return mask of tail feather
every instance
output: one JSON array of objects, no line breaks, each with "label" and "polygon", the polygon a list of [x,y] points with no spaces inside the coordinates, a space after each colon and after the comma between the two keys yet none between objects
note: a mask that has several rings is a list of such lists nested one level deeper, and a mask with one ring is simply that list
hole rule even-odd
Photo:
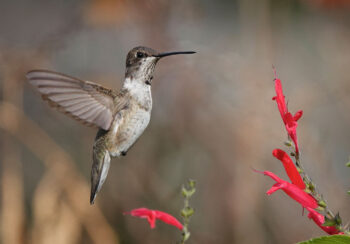
[{"label": "tail feather", "polygon": [[110,165],[110,161],[111,159],[108,150],[106,150],[103,146],[102,148],[98,148],[94,147],[93,154],[93,163],[91,173],[91,187],[90,204],[94,204],[95,199],[97,195],[105,181],[108,174],[109,169]]}]

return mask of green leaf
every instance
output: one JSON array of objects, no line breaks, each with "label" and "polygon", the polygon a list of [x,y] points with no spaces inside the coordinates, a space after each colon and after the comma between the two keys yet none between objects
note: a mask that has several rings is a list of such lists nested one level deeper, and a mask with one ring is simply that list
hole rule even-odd
[{"label": "green leaf", "polygon": [[304,242],[300,242],[297,244],[350,244],[350,237],[345,235],[334,235],[330,236],[323,236],[325,237],[315,238]]},{"label": "green leaf", "polygon": [[195,188],[196,182],[195,180],[191,180],[190,178],[189,182],[189,186],[192,188]]},{"label": "green leaf", "polygon": [[189,190],[184,187],[182,189],[182,194],[186,199],[186,197],[188,198],[192,196],[195,192],[196,191],[195,188],[193,188]]},{"label": "green leaf", "polygon": [[194,213],[194,209],[190,207],[189,207],[182,209],[181,214],[181,215],[186,218],[191,217]]},{"label": "green leaf", "polygon": [[183,233],[184,237],[183,238],[184,241],[188,240],[190,236],[190,232]]}]

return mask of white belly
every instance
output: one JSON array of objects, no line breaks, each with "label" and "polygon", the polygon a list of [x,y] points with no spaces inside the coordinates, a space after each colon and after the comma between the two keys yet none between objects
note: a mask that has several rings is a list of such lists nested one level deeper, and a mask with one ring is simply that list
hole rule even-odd
[{"label": "white belly", "polygon": [[[123,125],[121,124],[116,132],[116,136],[117,142],[114,149],[110,152],[112,156],[119,156],[122,152],[126,153],[129,149],[137,140],[142,134],[148,125],[150,121],[150,115],[151,115],[150,111],[145,111],[144,109],[140,109],[135,112],[127,118],[127,121],[122,121]],[[121,136],[123,139],[118,142],[118,137],[120,140]]]}]

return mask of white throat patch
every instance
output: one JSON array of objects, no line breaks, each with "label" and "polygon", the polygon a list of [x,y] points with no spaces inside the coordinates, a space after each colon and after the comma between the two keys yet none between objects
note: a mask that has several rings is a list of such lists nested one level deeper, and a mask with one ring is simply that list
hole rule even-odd
[{"label": "white throat patch", "polygon": [[123,85],[123,88],[128,90],[131,96],[143,105],[148,105],[152,106],[151,87],[151,86],[145,83],[145,80],[137,79],[133,78],[135,79],[126,78]]}]

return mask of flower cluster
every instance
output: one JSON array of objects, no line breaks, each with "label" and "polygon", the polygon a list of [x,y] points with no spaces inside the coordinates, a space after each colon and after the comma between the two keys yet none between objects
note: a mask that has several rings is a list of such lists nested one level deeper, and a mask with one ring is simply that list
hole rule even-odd
[{"label": "flower cluster", "polygon": [[[309,180],[303,178],[300,174],[297,167],[287,153],[280,149],[274,149],[272,153],[274,157],[278,159],[282,163],[287,174],[291,182],[282,179],[270,171],[260,171],[254,170],[254,171],[270,177],[276,182],[266,193],[270,195],[280,189],[284,191],[287,195],[298,203],[309,212],[308,217],[314,221],[320,228],[330,235],[339,234],[343,234],[345,233],[339,230],[340,224],[337,223],[337,216],[332,218],[331,224],[327,224],[325,216],[315,210],[323,210],[323,205],[320,201],[316,200],[314,196],[308,193],[306,189],[311,183]],[[298,162],[299,158],[299,148],[298,146],[296,129],[298,124],[297,123],[303,113],[300,109],[294,116],[288,111],[285,101],[285,99],[282,88],[281,80],[276,77],[276,71],[275,73],[275,88],[276,94],[273,98],[276,102],[287,131],[288,135],[294,143],[295,151],[293,154]]]}]

